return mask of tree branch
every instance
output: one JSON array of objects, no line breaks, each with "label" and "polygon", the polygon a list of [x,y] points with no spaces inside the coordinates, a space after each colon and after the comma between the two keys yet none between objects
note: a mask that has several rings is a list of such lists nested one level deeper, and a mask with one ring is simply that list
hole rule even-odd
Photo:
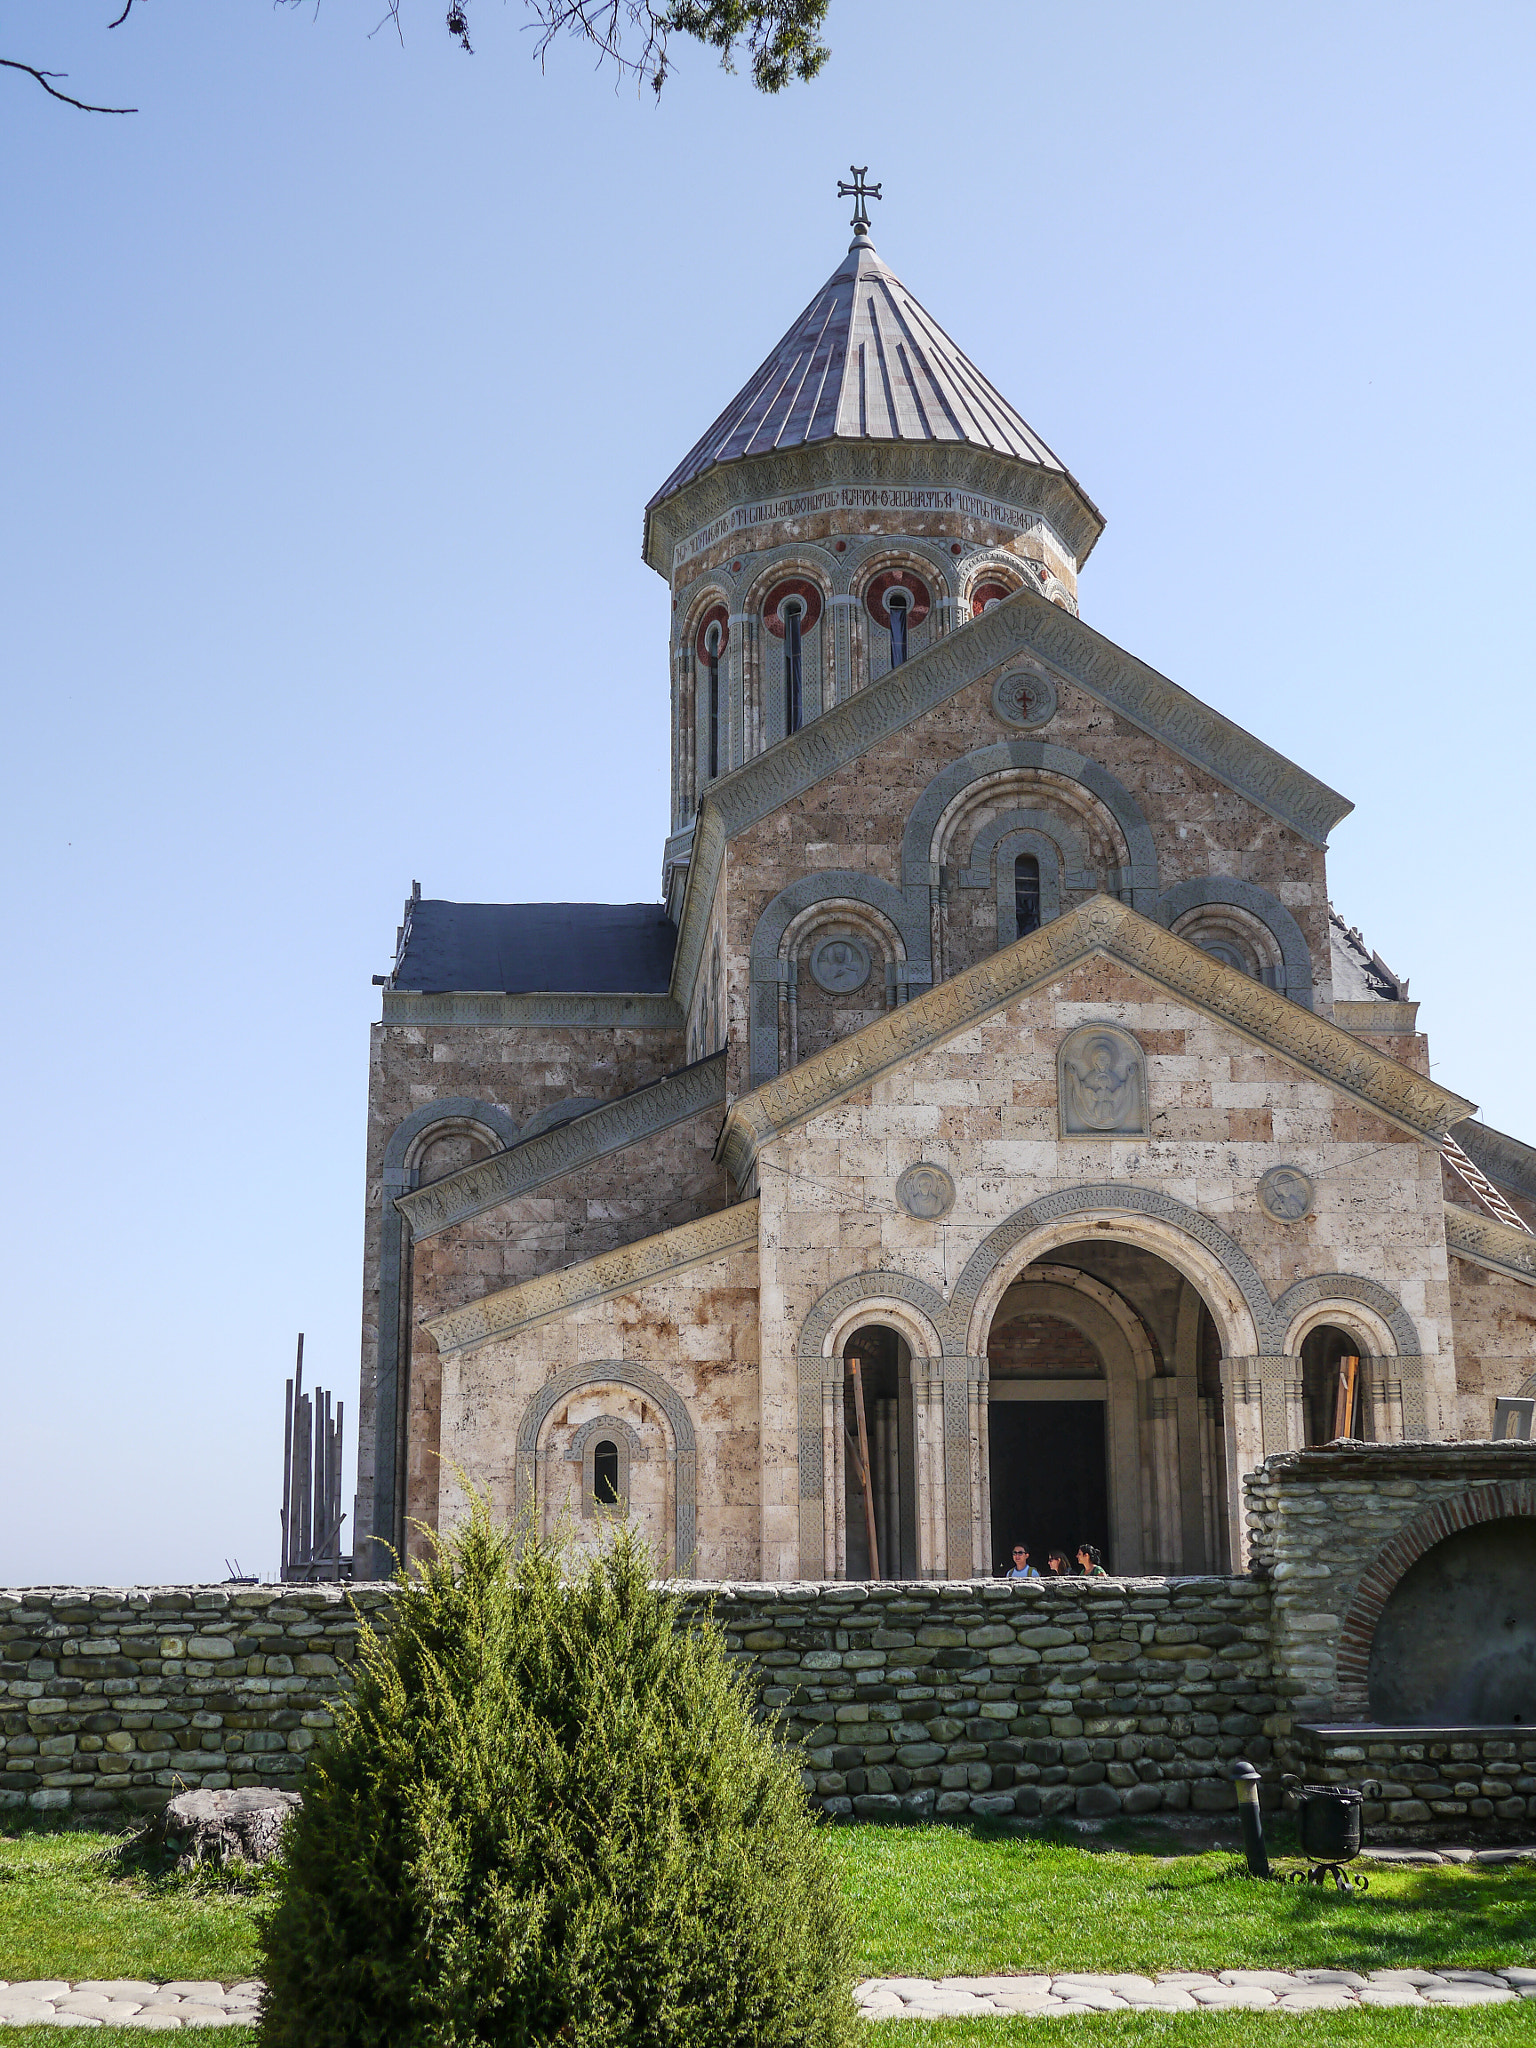
[{"label": "tree branch", "polygon": [[134,0],[124,0],[124,4],[120,15],[108,24],[109,29],[114,29],[126,21],[134,3]]},{"label": "tree branch", "polygon": [[59,91],[49,80],[66,77],[64,73],[46,71],[20,61],[0,58],[0,68],[15,69],[35,79],[50,96],[80,110],[104,114],[124,115],[137,113],[138,108],[108,107],[84,102]]}]

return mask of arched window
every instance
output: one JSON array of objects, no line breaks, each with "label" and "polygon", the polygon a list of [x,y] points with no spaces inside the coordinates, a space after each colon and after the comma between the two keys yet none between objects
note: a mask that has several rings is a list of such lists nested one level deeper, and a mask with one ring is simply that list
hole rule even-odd
[{"label": "arched window", "polygon": [[706,657],[708,670],[708,771],[711,779],[718,777],[720,770],[720,667],[721,633],[719,624],[711,624],[706,633]]},{"label": "arched window", "polygon": [[783,602],[780,614],[784,624],[785,640],[784,662],[786,735],[792,735],[800,729],[802,721],[803,682],[802,631],[805,609],[804,602],[796,597]]},{"label": "arched window", "polygon": [[619,1487],[620,1461],[618,1445],[611,1440],[604,1439],[595,1444],[593,1455],[593,1498],[599,1506],[616,1506],[620,1504],[620,1491]]},{"label": "arched window", "polygon": [[887,611],[890,635],[890,665],[893,669],[903,663],[907,657],[908,643],[908,616],[910,599],[904,591],[892,590],[887,599]]},{"label": "arched window", "polygon": [[1039,858],[1033,855],[1018,855],[1014,863],[1014,878],[1017,936],[1022,937],[1039,929],[1041,925],[1041,879]]}]

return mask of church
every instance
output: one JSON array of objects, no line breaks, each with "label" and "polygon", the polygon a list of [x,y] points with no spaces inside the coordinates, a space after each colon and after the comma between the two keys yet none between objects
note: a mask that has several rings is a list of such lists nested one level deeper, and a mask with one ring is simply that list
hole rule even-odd
[{"label": "church", "polygon": [[627,1517],[669,1573],[710,1581],[964,1579],[1092,1543],[1115,1575],[1244,1570],[1243,1478],[1272,1453],[1341,1438],[1475,1440],[1529,1425],[1536,1384],[1536,1148],[1495,1131],[1432,1072],[1408,988],[1329,907],[1326,845],[1349,800],[1085,623],[1078,589],[1104,521],[1082,485],[876,254],[860,172],[848,256],[645,507],[644,559],[670,586],[670,810],[657,903],[407,903],[371,1044],[356,1571],[381,1576],[462,1514],[465,1485],[586,1543]]}]

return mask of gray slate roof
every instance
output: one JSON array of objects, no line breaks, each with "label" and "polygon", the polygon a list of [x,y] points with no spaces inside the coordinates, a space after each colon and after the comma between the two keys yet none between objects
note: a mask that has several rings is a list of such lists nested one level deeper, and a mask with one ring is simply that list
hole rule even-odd
[{"label": "gray slate roof", "polygon": [[967,443],[1068,475],[1063,464],[918,303],[865,239],[858,238],[843,262],[740,393],[733,399],[650,501],[648,511],[715,465],[833,439]]},{"label": "gray slate roof", "polygon": [[411,903],[403,949],[391,979],[395,988],[419,992],[664,994],[669,990],[676,931],[661,904],[478,904],[419,898]]},{"label": "gray slate roof", "polygon": [[1408,982],[1397,977],[1368,945],[1357,928],[1348,927],[1330,904],[1329,911],[1329,933],[1334,997],[1336,1001],[1398,1001],[1407,999]]}]

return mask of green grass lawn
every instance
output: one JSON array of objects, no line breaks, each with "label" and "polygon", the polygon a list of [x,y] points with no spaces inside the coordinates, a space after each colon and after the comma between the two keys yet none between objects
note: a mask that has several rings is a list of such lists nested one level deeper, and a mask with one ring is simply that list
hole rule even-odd
[{"label": "green grass lawn", "polygon": [[[1369,1968],[1409,1964],[1469,1967],[1536,1961],[1536,1866],[1406,1869],[1371,1866],[1371,1891],[1363,1898],[1252,1882],[1231,1851],[1191,1851],[1151,1828],[1118,1827],[1086,1840],[1061,1833],[1021,1835],[985,1827],[865,1827],[828,1829],[827,1846],[841,1873],[856,1925],[858,1974],[989,1974],[1009,1971],[1314,1966]],[[264,1893],[209,1880],[126,1874],[109,1859],[110,1839],[96,1832],[34,1832],[0,1835],[0,1979],[110,1977],[238,1979],[260,1973],[255,1933]],[[1273,2016],[1265,2026],[1333,2041],[1383,2042],[1472,2040],[1536,2042],[1536,2000],[1518,2007],[1420,2013],[1392,2011]],[[1089,2026],[1099,2042],[1130,2029],[1137,2037],[1219,2048],[1257,2015],[1124,2015],[1050,2020],[1046,2039]],[[924,2048],[1003,2043],[1043,2023],[1003,2016],[994,2021],[880,2023],[872,2032],[895,2037],[918,2027]],[[6,2030],[0,2048],[31,2038],[35,2030]],[[224,2030],[220,2040],[244,2042],[246,2030]],[[92,2030],[106,2048],[118,2030]]]},{"label": "green grass lawn", "polygon": [[1536,2001],[1518,2005],[1451,2010],[1353,2009],[1305,2014],[1107,2014],[1040,2019],[1017,2016],[951,2021],[894,2020],[872,2024],[866,2030],[872,2048],[895,2048],[904,2040],[910,2048],[1008,2048],[1027,2039],[1036,2048],[1116,2048],[1131,2041],[1141,2048],[1254,2048],[1255,2020],[1261,2020],[1265,2048],[1393,2048],[1528,2048],[1536,2038]]},{"label": "green grass lawn", "polygon": [[1346,1899],[1329,1889],[1254,1882],[1232,1852],[1184,1853],[1149,1829],[1114,1829],[1091,1841],[1054,1834],[1019,1835],[983,1828],[863,1826],[831,1830],[828,1839],[854,1913],[861,1974],[939,1975],[1075,1969],[1141,1971],[1235,1967],[1385,1967],[1439,1963],[1458,1968],[1527,1962],[1536,1957],[1536,1866],[1393,1868],[1369,1865],[1370,1893]]},{"label": "green grass lawn", "polygon": [[[27,1832],[0,1835],[0,1979],[62,1978],[241,1979],[259,1973],[255,1930],[260,1891],[234,1889],[209,1880],[117,1875],[107,1862],[114,1838],[92,1831]],[[22,2030],[3,2033],[4,2048],[23,2037]],[[108,2030],[92,2030],[92,2041],[107,2041]],[[238,2040],[235,2030],[222,2030],[220,2041]]]}]

